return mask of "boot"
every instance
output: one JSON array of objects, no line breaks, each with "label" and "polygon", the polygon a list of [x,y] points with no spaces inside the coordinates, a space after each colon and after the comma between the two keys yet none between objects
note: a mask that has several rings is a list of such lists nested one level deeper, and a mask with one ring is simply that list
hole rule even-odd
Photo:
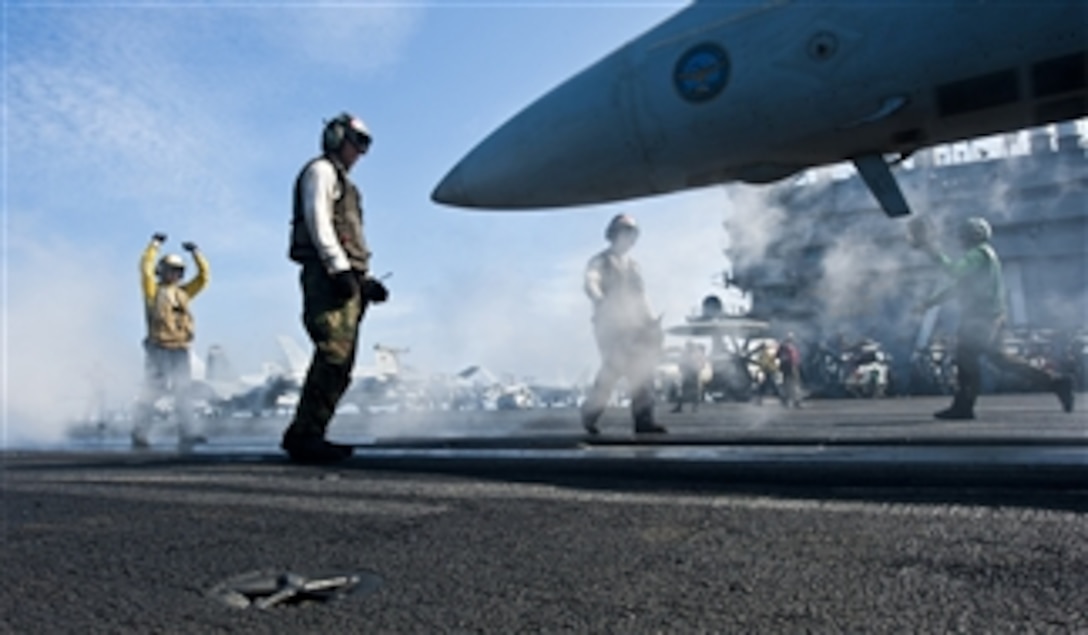
[{"label": "boot", "polygon": [[934,413],[934,418],[942,420],[971,420],[975,419],[974,410],[974,405],[977,392],[969,387],[961,387],[953,397],[953,401],[950,407],[944,410]]},{"label": "boot", "polygon": [[177,448],[179,454],[187,454],[191,453],[196,445],[207,443],[207,438],[202,435],[187,434],[183,434],[179,436]]},{"label": "boot", "polygon": [[583,409],[581,413],[581,422],[586,432],[590,435],[596,436],[600,434],[600,430],[597,424],[598,420],[603,415],[603,410],[593,410],[591,411]]},{"label": "boot", "polygon": [[1053,389],[1057,396],[1065,413],[1071,413],[1074,408],[1074,403],[1073,382],[1071,376],[1065,375],[1055,379],[1053,383]]},{"label": "boot", "polygon": [[654,422],[648,422],[646,423],[636,424],[635,429],[635,434],[665,434],[668,432],[666,428]]},{"label": "boot", "polygon": [[654,421],[652,413],[641,413],[635,416],[635,434],[663,434],[667,433],[667,429]]},{"label": "boot", "polygon": [[150,449],[150,444],[147,436],[145,432],[141,430],[133,430],[131,434],[131,446],[133,450],[146,450]]},{"label": "boot", "polygon": [[975,418],[973,411],[960,408],[953,404],[954,405],[944,410],[934,413],[934,418],[941,420],[974,420]]},{"label": "boot", "polygon": [[331,443],[320,436],[294,433],[290,429],[285,433],[281,443],[281,448],[285,450],[292,461],[298,463],[317,464],[338,462],[350,458],[353,453],[353,446]]}]

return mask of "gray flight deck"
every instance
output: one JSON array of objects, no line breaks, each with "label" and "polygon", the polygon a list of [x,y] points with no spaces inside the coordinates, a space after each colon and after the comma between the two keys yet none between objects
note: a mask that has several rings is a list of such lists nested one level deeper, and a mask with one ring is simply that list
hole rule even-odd
[{"label": "gray flight deck", "polygon": [[[948,400],[813,401],[797,412],[777,405],[709,405],[696,414],[661,414],[671,434],[649,438],[633,436],[622,410],[608,413],[600,438],[581,435],[574,410],[339,417],[330,436],[360,444],[356,458],[334,467],[291,465],[274,447],[282,421],[225,421],[192,456],[175,456],[164,434],[160,450],[131,454],[119,437],[84,440],[58,448],[10,449],[3,454],[0,632],[23,633],[402,633],[475,632],[674,633],[713,632],[1088,632],[1088,422],[1083,413],[1064,414],[1048,395],[983,396],[976,422],[934,422],[928,415]],[[283,589],[262,600],[269,608],[235,608],[218,595],[226,583],[255,576]],[[293,602],[293,583],[361,580],[355,591],[333,601]]]}]

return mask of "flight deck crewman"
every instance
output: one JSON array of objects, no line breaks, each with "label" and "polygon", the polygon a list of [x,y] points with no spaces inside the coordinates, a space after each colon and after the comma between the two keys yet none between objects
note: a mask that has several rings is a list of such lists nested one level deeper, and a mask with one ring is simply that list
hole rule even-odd
[{"label": "flight deck crewman", "polygon": [[778,343],[776,353],[776,360],[782,376],[782,390],[779,396],[784,407],[801,409],[801,354],[793,332],[788,332],[782,341]]},{"label": "flight deck crewman", "polygon": [[590,260],[585,273],[584,288],[593,305],[594,332],[602,362],[594,383],[581,409],[582,423],[588,434],[599,434],[598,421],[604,412],[614,386],[621,377],[626,377],[631,398],[631,407],[636,433],[663,433],[667,430],[654,422],[653,371],[660,355],[663,337],[659,321],[653,317],[645,294],[644,285],[638,266],[628,253],[637,240],[639,231],[635,219],[625,214],[614,216],[604,234],[611,245]]},{"label": "flight deck crewman", "polygon": [[370,253],[364,236],[361,194],[347,175],[354,164],[370,147],[371,135],[361,120],[346,112],[326,123],[322,136],[323,155],[308,161],[295,181],[292,225],[289,258],[301,265],[300,282],[303,298],[303,323],[315,348],[293,420],[284,433],[281,446],[293,461],[317,463],[339,461],[352,456],[352,446],[327,442],[326,431],[340,399],[349,386],[356,353],[360,324],[369,302],[384,302],[389,295],[385,285],[369,276]]},{"label": "flight deck crewman", "polygon": [[144,342],[145,354],[145,373],[144,388],[136,408],[131,438],[134,449],[149,448],[147,433],[154,415],[155,404],[161,397],[172,396],[174,400],[173,408],[177,419],[179,451],[186,452],[203,439],[192,432],[191,377],[189,350],[194,337],[194,320],[189,307],[192,299],[206,287],[210,274],[208,262],[193,242],[186,242],[181,246],[191,254],[197,268],[196,277],[182,284],[185,264],[180,256],[168,253],[156,262],[161,244],[168,238],[162,233],[156,233],[142,254],[140,268],[147,332]]},{"label": "flight deck crewman", "polygon": [[1026,361],[1008,354],[1002,348],[1001,336],[1005,321],[1005,296],[1000,259],[990,243],[992,231],[988,222],[979,216],[965,219],[959,228],[958,238],[964,253],[957,261],[938,251],[921,224],[912,226],[914,244],[936,260],[952,280],[918,307],[923,310],[936,305],[953,295],[958,297],[961,312],[955,355],[957,369],[958,387],[951,407],[934,414],[937,419],[972,419],[981,381],[981,357],[986,357],[1001,370],[1018,374],[1038,389],[1053,391],[1058,397],[1064,410],[1070,413],[1074,407],[1071,377],[1052,374],[1032,366]]}]

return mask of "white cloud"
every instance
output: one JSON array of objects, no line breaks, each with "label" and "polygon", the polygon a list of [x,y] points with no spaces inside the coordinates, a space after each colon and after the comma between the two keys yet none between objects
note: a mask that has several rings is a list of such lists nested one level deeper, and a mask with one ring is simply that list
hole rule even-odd
[{"label": "white cloud", "polygon": [[419,6],[322,4],[316,3],[307,7],[264,8],[252,12],[255,22],[260,25],[269,42],[309,61],[330,66],[356,77],[384,69],[394,64],[403,52],[422,15],[422,10]]},{"label": "white cloud", "polygon": [[[90,196],[100,193],[115,206],[114,213],[132,220],[180,219],[194,228],[227,221],[245,225],[253,214],[253,196],[246,193],[256,167],[267,164],[266,147],[281,146],[284,117],[281,107],[260,107],[288,90],[320,91],[393,64],[404,49],[420,13],[419,8],[317,5],[310,7],[260,6],[214,10],[210,7],[82,7],[78,10],[15,10],[10,17],[11,53],[7,73],[9,154],[19,159],[11,165],[12,183],[20,184],[42,172],[59,173]],[[47,46],[34,35],[44,22],[52,28]],[[238,228],[238,234],[257,229],[256,223]],[[316,98],[315,109],[323,108],[323,98]],[[268,223],[262,215],[252,220]]]},{"label": "white cloud", "polygon": [[[225,137],[215,109],[216,100],[192,86],[193,69],[185,70],[173,52],[162,12],[121,11],[58,16],[56,37],[64,46],[40,55],[26,51],[36,45],[32,37],[25,42],[15,37],[13,60],[8,69],[9,153],[18,158],[10,167],[13,198],[48,202],[71,210],[109,207],[110,222],[141,221],[162,217],[184,218],[192,214],[199,218],[203,209],[219,212],[237,207],[227,185],[229,160],[217,143]],[[62,178],[73,187],[41,192],[32,188],[38,176],[53,180]]]}]

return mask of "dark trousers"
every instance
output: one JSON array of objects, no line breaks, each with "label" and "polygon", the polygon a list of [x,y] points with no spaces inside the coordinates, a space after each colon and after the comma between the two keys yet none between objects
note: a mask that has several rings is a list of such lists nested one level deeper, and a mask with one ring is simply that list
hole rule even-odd
[{"label": "dark trousers", "polygon": [[762,403],[762,398],[769,392],[776,397],[781,398],[778,387],[775,381],[775,371],[768,370],[764,370],[762,379],[756,389],[755,395],[757,403]]},{"label": "dark trousers", "polygon": [[329,423],[342,396],[349,386],[356,355],[359,327],[367,306],[358,295],[346,301],[336,296],[331,279],[320,265],[304,265],[299,277],[303,296],[303,323],[314,346],[314,351],[293,420],[286,433],[291,436],[313,436],[324,438]]},{"label": "dark trousers", "polygon": [[1000,371],[1014,374],[1022,378],[1033,388],[1039,390],[1048,390],[1052,388],[1054,380],[1053,376],[1047,372],[1032,366],[1026,360],[1004,352],[1001,340],[1003,320],[987,320],[983,321],[966,321],[962,324],[957,337],[956,359],[958,387],[954,396],[953,409],[972,414],[981,387],[981,362],[984,357]]},{"label": "dark trousers", "polygon": [[672,412],[681,412],[683,404],[686,402],[691,402],[693,412],[697,411],[699,404],[703,401],[704,395],[704,388],[703,383],[700,377],[701,368],[683,368],[681,375],[681,380],[676,392],[675,406]]},{"label": "dark trousers", "polygon": [[795,366],[787,365],[782,365],[781,370],[783,381],[782,391],[779,396],[784,406],[799,406],[801,399],[801,387],[800,368]]}]

